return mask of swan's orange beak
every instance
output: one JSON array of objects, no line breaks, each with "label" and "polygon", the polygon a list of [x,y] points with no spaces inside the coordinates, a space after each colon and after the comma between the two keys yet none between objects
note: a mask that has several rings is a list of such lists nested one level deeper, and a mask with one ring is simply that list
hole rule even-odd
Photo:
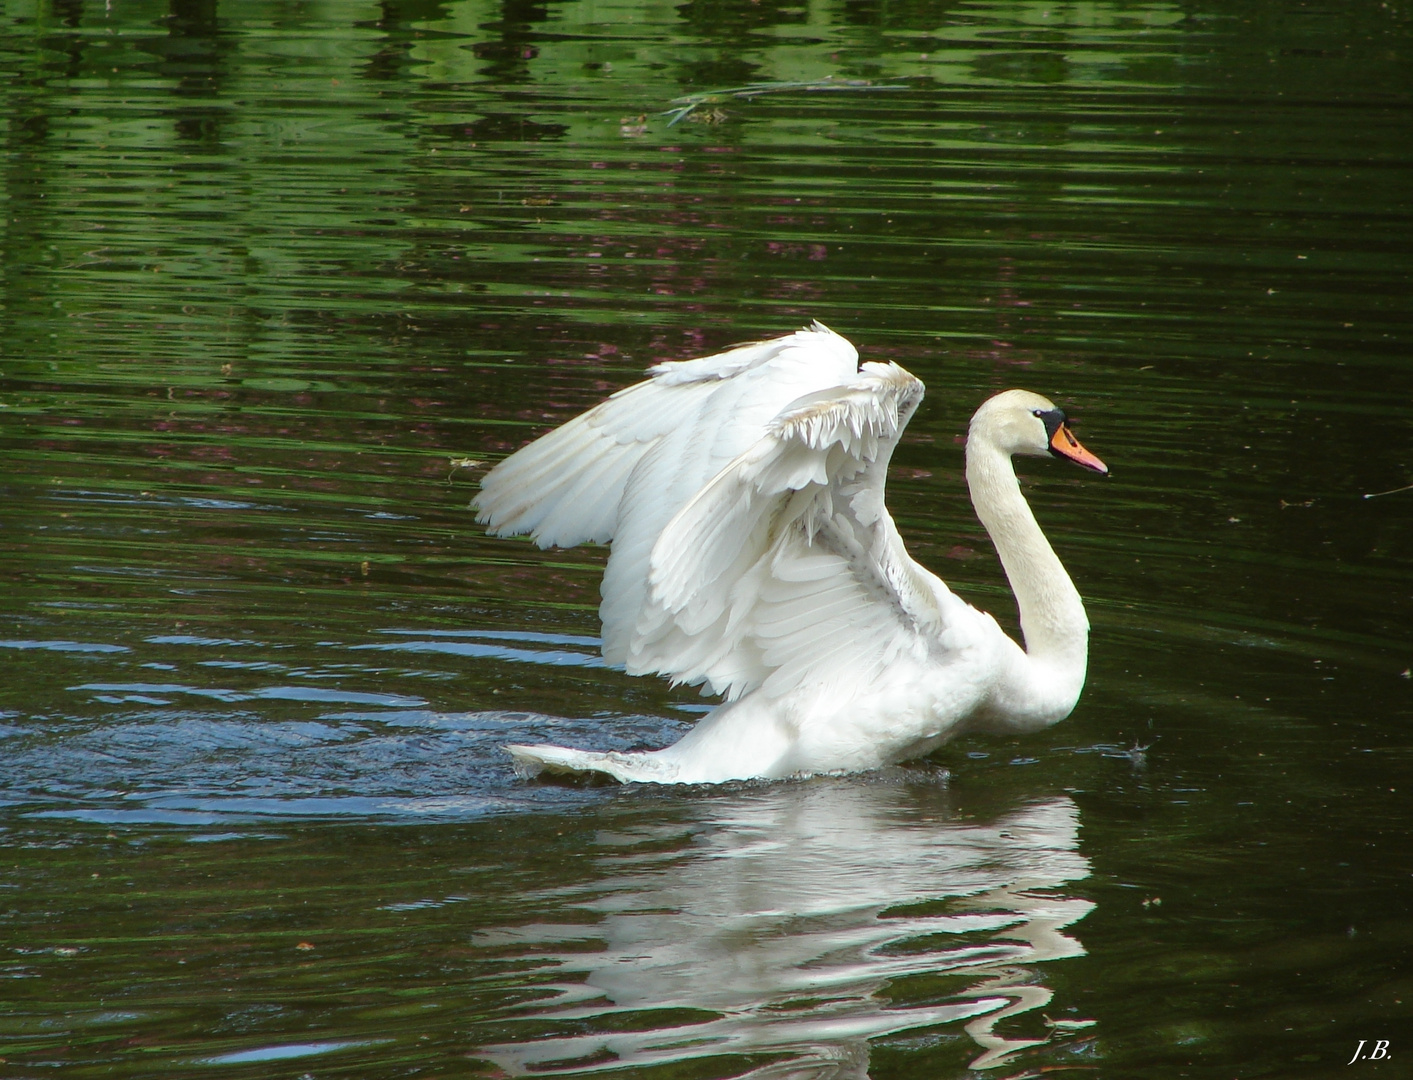
[{"label": "swan's orange beak", "polygon": [[1103,461],[1083,447],[1074,436],[1067,423],[1062,422],[1056,428],[1050,440],[1049,446],[1052,453],[1106,476],[1109,470]]}]

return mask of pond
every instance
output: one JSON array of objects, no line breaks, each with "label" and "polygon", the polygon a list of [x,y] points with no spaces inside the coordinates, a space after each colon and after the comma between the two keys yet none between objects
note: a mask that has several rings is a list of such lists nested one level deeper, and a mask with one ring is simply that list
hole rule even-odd
[{"label": "pond", "polygon": [[[0,0],[0,210],[0,974],[0,1053],[7,1076],[140,1077],[1277,1077],[1394,1074],[1413,1041],[1413,490],[1413,140],[1413,13],[1404,4],[808,0],[391,0],[366,2]],[[1036,459],[1019,466],[1029,500],[1086,600],[1093,627],[1089,683],[1073,716],[1036,736],[964,736],[921,761],[861,776],[681,789],[518,780],[501,745],[542,740],[601,749],[666,745],[710,707],[692,690],[608,668],[598,654],[599,548],[552,550],[484,535],[468,506],[487,467],[641,375],[644,367],[794,330],[815,318],[924,379],[928,393],[892,463],[888,501],[913,555],[1015,632],[1014,602],[960,475],[967,417],[990,392],[1023,385],[1059,402],[1111,478]]]}]

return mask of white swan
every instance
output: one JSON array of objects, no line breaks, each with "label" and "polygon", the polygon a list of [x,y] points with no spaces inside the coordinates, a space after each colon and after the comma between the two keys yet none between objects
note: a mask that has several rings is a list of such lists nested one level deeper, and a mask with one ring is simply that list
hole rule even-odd
[{"label": "white swan", "polygon": [[700,359],[655,365],[648,380],[627,389],[512,455],[484,477],[477,516],[495,535],[531,534],[541,547],[613,542],[602,585],[603,653],[632,674],[660,673],[727,698],[677,744],[651,753],[594,752],[550,746],[507,746],[520,772],[596,772],[627,782],[695,783],[866,770],[924,755],[961,730],[1033,731],[1069,715],[1085,679],[1089,626],[1081,599],[1020,493],[1010,456],[1055,454],[1104,474],[1108,468],[1073,438],[1062,412],[1040,395],[1014,389],[989,398],[971,419],[965,471],[976,512],[994,542],[1018,603],[1025,650],[910,557],[883,502],[887,465],[902,430],[923,396],[923,384],[897,364],[864,363],[848,341],[816,322],[807,330]]}]

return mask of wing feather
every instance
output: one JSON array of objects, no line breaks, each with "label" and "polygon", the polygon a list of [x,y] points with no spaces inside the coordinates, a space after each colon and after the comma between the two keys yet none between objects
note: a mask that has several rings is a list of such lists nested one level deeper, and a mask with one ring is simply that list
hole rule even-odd
[{"label": "wing feather", "polygon": [[[650,379],[619,391],[599,405],[516,452],[487,474],[475,502],[477,520],[498,536],[530,533],[541,547],[612,542],[624,526],[625,495],[636,470],[646,462],[653,465],[643,483],[652,485],[652,506],[634,532],[647,534],[629,546],[647,549],[671,514],[725,463],[759,435],[747,422],[749,401],[769,405],[768,417],[803,389],[790,389],[803,379],[812,386],[836,384],[839,372],[854,372],[858,355],[848,341],[816,322],[806,329],[777,339],[743,345],[713,356],[658,364],[649,369]],[[654,452],[673,442],[673,435],[686,446],[672,446],[671,461],[654,461]],[[787,374],[775,379],[766,372],[775,361],[784,361],[773,368]],[[772,405],[772,393],[784,396]]]},{"label": "wing feather", "polygon": [[874,669],[908,649],[924,648],[936,640],[952,604],[962,605],[941,582],[909,558],[883,502],[887,465],[902,430],[922,397],[922,383],[895,364],[866,364],[856,380],[800,397],[768,426],[765,436],[735,459],[678,512],[659,535],[649,558],[647,596],[629,648],[628,670],[634,674],[655,671],[733,699],[757,687],[775,696],[811,680],[828,683],[831,671]]},{"label": "wing feather", "polygon": [[651,380],[619,391],[604,402],[518,451],[486,475],[476,501],[477,519],[497,535],[531,533],[541,547],[610,542],[616,530],[619,506],[627,479],[640,460],[667,434],[678,427],[700,408],[710,389],[703,384],[662,386]]}]

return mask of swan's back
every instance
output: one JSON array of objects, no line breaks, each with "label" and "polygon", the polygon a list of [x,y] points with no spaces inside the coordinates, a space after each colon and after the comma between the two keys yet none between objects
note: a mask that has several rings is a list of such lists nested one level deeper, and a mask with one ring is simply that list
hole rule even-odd
[{"label": "swan's back", "polygon": [[650,379],[626,389],[509,457],[486,476],[476,503],[479,520],[497,535],[530,534],[541,547],[613,542],[602,586],[603,652],[611,664],[626,662],[630,639],[646,598],[649,556],[664,527],[718,472],[763,437],[771,421],[796,398],[845,384],[857,376],[858,354],[848,341],[816,322],[810,328],[782,338],[742,346],[710,357],[655,365]]}]

